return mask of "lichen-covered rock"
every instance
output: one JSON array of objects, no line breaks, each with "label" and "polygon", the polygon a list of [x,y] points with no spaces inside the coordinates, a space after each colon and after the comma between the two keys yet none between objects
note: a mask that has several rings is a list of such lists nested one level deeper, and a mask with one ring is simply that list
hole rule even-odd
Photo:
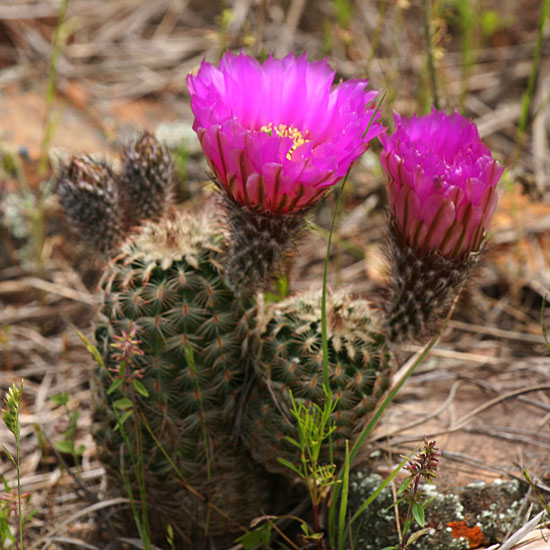
[{"label": "lichen-covered rock", "polygon": [[[508,481],[496,480],[491,484],[476,482],[455,491],[440,492],[435,485],[423,485],[422,489],[426,494],[426,498],[434,498],[426,510],[426,524],[431,531],[414,543],[414,550],[469,550],[501,542],[515,521],[519,508],[527,490],[525,485],[515,480]],[[367,509],[354,526],[353,533],[356,550],[376,550],[398,544],[399,540],[397,531],[392,492],[388,486]],[[383,481],[379,475],[357,470],[352,474],[350,482],[350,506],[353,513]],[[399,505],[399,515],[402,522],[408,512],[406,503]],[[420,528],[415,524],[412,531],[416,531]]]}]

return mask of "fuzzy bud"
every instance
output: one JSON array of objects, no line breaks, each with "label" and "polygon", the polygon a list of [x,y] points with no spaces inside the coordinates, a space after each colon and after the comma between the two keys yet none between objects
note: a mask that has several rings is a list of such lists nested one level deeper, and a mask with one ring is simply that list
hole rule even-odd
[{"label": "fuzzy bud", "polygon": [[280,216],[252,211],[235,203],[228,198],[224,196],[228,222],[230,227],[231,235],[231,240],[226,263],[226,278],[229,286],[241,293],[253,292],[266,286],[281,269],[288,254],[291,250],[300,231],[305,225],[304,215],[298,214],[288,214]]},{"label": "fuzzy bud", "polygon": [[84,242],[100,252],[107,253],[115,248],[124,238],[123,215],[116,177],[110,168],[105,164],[97,162],[87,157],[73,157],[68,165],[63,168],[57,185],[57,189],[62,207],[69,222]]},{"label": "fuzzy bud", "polygon": [[138,140],[130,144],[124,152],[121,181],[121,185],[130,224],[137,225],[147,219],[157,221],[162,218],[172,201],[173,195],[173,168],[169,152],[151,133],[145,132]]}]

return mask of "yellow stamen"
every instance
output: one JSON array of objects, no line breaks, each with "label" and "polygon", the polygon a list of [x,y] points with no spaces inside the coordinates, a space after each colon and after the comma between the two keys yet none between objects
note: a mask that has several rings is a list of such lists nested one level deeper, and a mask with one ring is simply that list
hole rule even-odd
[{"label": "yellow stamen", "polygon": [[289,137],[293,140],[293,144],[287,153],[286,157],[290,160],[294,152],[298,147],[311,140],[307,138],[309,131],[305,131],[305,138],[303,133],[292,125],[289,126],[284,124],[280,124],[274,127],[272,123],[270,123],[261,127],[260,130],[267,133],[272,136],[274,131],[279,137]]}]

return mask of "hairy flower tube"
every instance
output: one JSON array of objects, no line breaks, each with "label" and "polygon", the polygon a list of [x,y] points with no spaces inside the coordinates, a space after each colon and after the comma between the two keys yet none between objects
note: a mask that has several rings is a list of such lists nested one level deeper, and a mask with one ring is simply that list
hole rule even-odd
[{"label": "hairy flower tube", "polygon": [[72,157],[71,161],[62,168],[57,185],[57,190],[63,210],[68,221],[80,238],[93,250],[107,254],[118,246],[124,237],[124,214],[116,175],[107,164],[96,161],[88,157]]},{"label": "hairy flower tube", "polygon": [[387,188],[391,211],[399,236],[406,245],[423,255],[437,251],[447,258],[462,258],[467,253],[479,251],[485,233],[497,204],[496,185],[504,169],[494,160],[488,147],[480,141],[476,125],[456,112],[449,115],[433,110],[430,114],[422,117],[413,116],[410,120],[395,113],[396,130],[392,136],[382,135],[380,139],[384,149],[380,157],[383,168],[388,177]]},{"label": "hairy flower tube", "polygon": [[452,304],[462,288],[478,258],[486,232],[497,203],[496,185],[504,169],[494,160],[488,147],[481,142],[475,125],[456,112],[449,115],[433,110],[426,116],[408,118],[395,114],[396,129],[392,136],[380,135],[382,145],[381,164],[387,176],[387,188],[390,206],[391,277],[388,300],[385,305],[387,326],[391,340],[400,341],[408,339],[421,340],[435,333],[447,315]]},{"label": "hairy flower tube", "polygon": [[352,162],[365,152],[371,139],[384,131],[372,102],[378,92],[366,90],[367,80],[350,80],[332,88],[335,73],[326,61],[309,62],[304,55],[297,57],[291,54],[281,59],[270,57],[262,63],[244,54],[237,55],[227,52],[216,67],[203,60],[196,76],[189,75],[187,81],[195,120],[193,125],[218,185],[225,196],[233,234],[232,249],[238,259],[230,253],[229,279],[234,278],[234,286],[247,286],[273,276],[293,238],[302,226],[304,212],[323,197],[330,188],[346,174]]}]

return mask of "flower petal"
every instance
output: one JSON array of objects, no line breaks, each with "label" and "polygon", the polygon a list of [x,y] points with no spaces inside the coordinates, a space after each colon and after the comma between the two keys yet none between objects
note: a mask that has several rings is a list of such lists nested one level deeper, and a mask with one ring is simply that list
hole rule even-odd
[{"label": "flower petal", "polygon": [[[380,157],[382,167],[388,177],[388,193],[392,211],[395,215],[402,235],[409,246],[416,246],[423,255],[437,249],[446,256],[455,257],[477,250],[496,206],[497,194],[495,189],[503,169],[492,157],[489,148],[481,142],[476,126],[457,112],[448,115],[434,109],[427,116],[407,118],[394,113],[396,129],[392,137],[382,133],[379,138],[384,150]],[[426,230],[421,228],[410,216],[417,217]]]},{"label": "flower petal", "polygon": [[238,55],[226,52],[217,68],[203,60],[196,75],[188,75],[187,82],[195,119],[193,125],[215,176],[231,199],[252,209],[276,214],[293,212],[310,207],[315,202],[348,171],[350,166],[368,147],[370,139],[385,132],[372,105],[377,92],[366,90],[367,80],[351,80],[331,89],[335,73],[326,61],[309,62],[304,55],[297,57],[291,53],[280,60],[271,56],[263,63],[242,53]]}]

